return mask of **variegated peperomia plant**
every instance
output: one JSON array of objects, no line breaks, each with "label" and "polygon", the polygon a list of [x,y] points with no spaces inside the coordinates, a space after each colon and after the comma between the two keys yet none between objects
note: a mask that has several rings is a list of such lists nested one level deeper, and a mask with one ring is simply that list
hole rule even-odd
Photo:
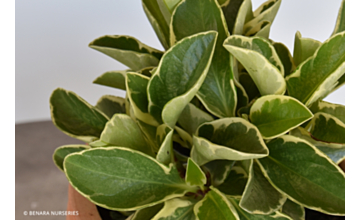
[{"label": "variegated peperomia plant", "polygon": [[270,28],[282,0],[269,0],[253,12],[251,0],[142,0],[143,8],[165,50],[161,51],[150,47],[129,36],[103,36],[90,43],[90,47],[104,53],[128,66],[129,70],[109,71],[97,78],[93,83],[126,90],[126,98],[108,95],[102,96],[96,105],[92,106],[74,93],[60,88],[54,91],[50,99],[52,120],[62,132],[88,143],[83,145],[68,145],[59,147],[54,154],[54,162],[66,175],[70,183],[77,191],[99,207],[115,211],[118,219],[145,220],[183,220],[294,219],[305,219],[305,208],[333,215],[345,215],[345,175],[338,165],[345,157],[345,106],[326,102],[322,99],[345,83],[345,1],[342,2],[334,32],[325,42],[302,37],[298,31],[295,36],[294,51],[292,55],[284,44],[269,39]]}]

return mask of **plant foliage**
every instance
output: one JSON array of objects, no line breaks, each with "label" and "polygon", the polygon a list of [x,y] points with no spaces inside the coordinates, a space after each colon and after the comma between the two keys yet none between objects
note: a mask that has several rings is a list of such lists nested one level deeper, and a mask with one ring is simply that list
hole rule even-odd
[{"label": "plant foliage", "polygon": [[51,113],[54,124],[63,132],[87,143],[83,145],[67,145],[59,147],[54,154],[54,163],[64,172],[70,183],[76,190],[96,205],[114,211],[130,220],[147,219],[161,220],[282,219],[304,219],[306,208],[332,215],[345,215],[345,175],[338,165],[345,157],[345,106],[326,102],[322,99],[345,83],[345,1],[343,0],[333,34],[324,42],[302,37],[298,31],[295,36],[295,46],[292,54],[284,44],[269,39],[269,32],[282,0],[268,0],[253,12],[251,0],[142,0],[143,8],[165,51],[159,51],[129,36],[107,35],[94,40],[89,46],[130,67],[126,70],[106,72],[96,79],[94,83],[119,89],[126,90],[126,97],[102,96],[94,107],[72,92],[59,88],[54,91],[50,99]]}]

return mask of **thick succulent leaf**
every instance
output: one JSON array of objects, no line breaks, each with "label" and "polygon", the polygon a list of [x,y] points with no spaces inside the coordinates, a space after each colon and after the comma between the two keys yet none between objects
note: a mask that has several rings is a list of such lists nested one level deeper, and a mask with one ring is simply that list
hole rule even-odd
[{"label": "thick succulent leaf", "polygon": [[126,90],[126,79],[125,81],[126,75],[129,70],[121,70],[119,71],[110,71],[106,72],[94,80],[93,83],[110,87],[115,88],[121,89],[122,90]]},{"label": "thick succulent leaf", "polygon": [[209,32],[201,33],[185,38],[165,53],[159,64],[148,85],[149,112],[156,118],[158,122],[162,121],[171,127],[174,127],[178,118],[185,107],[193,98],[199,89],[205,78],[209,69],[214,50],[217,34],[214,30]]},{"label": "thick succulent leaf", "polygon": [[216,161],[211,161],[203,165],[204,170],[210,175],[211,181],[211,185],[216,186],[214,187],[221,185],[225,180],[228,176],[231,171],[233,164],[234,166],[235,161],[225,160],[214,160]]},{"label": "thick succulent leaf", "polygon": [[193,210],[194,205],[194,201],[183,199],[177,198],[176,198],[169,200],[165,201],[165,205],[164,205],[163,209],[160,210],[152,220],[196,220]]},{"label": "thick succulent leaf", "polygon": [[287,215],[293,219],[294,220],[305,220],[305,212],[304,207],[288,199],[287,199],[283,206],[282,207],[281,212]]},{"label": "thick succulent leaf", "polygon": [[220,4],[226,21],[228,29],[231,35],[233,32],[237,16],[241,5],[243,4],[244,0],[228,0],[224,5]]},{"label": "thick succulent leaf", "polygon": [[286,84],[284,78],[284,69],[281,61],[277,54],[275,49],[269,42],[262,38],[258,37],[251,37],[239,36],[235,35],[226,39],[224,43],[224,47],[243,65],[257,86],[257,87],[262,95],[275,94],[284,94],[286,88]]},{"label": "thick succulent leaf", "polygon": [[110,95],[103,95],[98,101],[95,107],[98,109],[110,118],[115,114],[118,113],[126,113],[125,103],[125,99],[124,98]]},{"label": "thick succulent leaf", "polygon": [[324,101],[318,101],[311,105],[310,109],[314,114],[320,112],[326,113],[331,115],[337,118],[343,122],[345,125],[345,107],[344,105],[331,103]]},{"label": "thick succulent leaf", "polygon": [[52,120],[55,125],[62,131],[66,134],[70,136],[86,142],[90,142],[94,140],[99,138],[101,133],[103,130],[108,119],[106,115],[74,93],[66,90],[59,88],[54,90],[50,98],[50,108]]},{"label": "thick succulent leaf", "polygon": [[239,11],[238,12],[234,26],[233,33],[235,35],[242,35],[245,33],[244,30],[244,25],[255,17],[254,16],[252,9],[252,5],[251,0],[244,0],[240,7]]},{"label": "thick succulent leaf", "polygon": [[142,5],[146,15],[156,34],[159,39],[165,50],[169,49],[170,45],[170,42],[169,25],[164,17],[158,4],[158,1],[152,0],[142,0]]},{"label": "thick succulent leaf", "polygon": [[264,176],[256,160],[250,165],[250,172],[248,180],[242,197],[239,205],[243,209],[253,214],[263,214],[265,215],[270,214],[280,209],[286,200],[286,196],[275,189]]},{"label": "thick succulent leaf", "polygon": [[269,215],[257,214],[252,214],[244,210],[238,205],[239,203],[239,199],[235,198],[229,198],[229,200],[233,206],[234,206],[237,213],[241,220],[245,219],[248,220],[292,220],[290,217],[283,214],[279,212],[275,212],[275,213]]},{"label": "thick succulent leaf", "polygon": [[89,146],[87,145],[64,145],[62,146],[57,148],[54,153],[53,156],[53,160],[56,166],[62,171],[63,171],[63,163],[66,156],[70,154],[75,152],[79,152],[89,148]]},{"label": "thick succulent leaf", "polygon": [[211,191],[208,192],[203,199],[196,204],[194,208],[194,212],[197,218],[197,219],[201,220],[218,219],[235,220],[239,220],[239,218],[237,214],[235,209],[228,200],[225,195],[224,195],[219,191],[211,186]]},{"label": "thick succulent leaf", "polygon": [[185,180],[188,185],[193,186],[199,186],[202,188],[206,183],[207,179],[205,174],[197,164],[190,158],[188,158]]},{"label": "thick succulent leaf", "polygon": [[278,42],[274,42],[273,45],[284,67],[284,75],[285,77],[289,75],[295,70],[295,66],[293,58],[288,48],[283,44]]},{"label": "thick succulent leaf", "polygon": [[314,55],[315,51],[321,46],[321,42],[310,38],[304,38],[302,37],[300,32],[298,30],[295,35],[294,50],[294,64],[297,66],[310,57]]},{"label": "thick succulent leaf", "polygon": [[133,109],[134,115],[136,118],[150,125],[154,125],[155,126],[160,125],[148,111],[148,106],[147,87],[150,79],[146,76],[137,73],[129,72],[126,77],[126,84],[128,96]]},{"label": "thick succulent leaf", "polygon": [[65,158],[64,166],[64,170],[71,185],[81,194],[97,205],[111,210],[126,211],[139,209],[155,205],[170,199],[183,196],[188,191],[196,192],[196,188],[186,185],[184,181],[179,175],[177,170],[173,166],[167,167],[158,162],[151,157],[143,153],[126,148],[120,147],[109,147],[107,148],[98,148],[86,150],[79,153],[73,153]]},{"label": "thick succulent leaf", "polygon": [[308,106],[329,94],[335,86],[340,77],[344,74],[345,70],[345,32],[334,35],[320,46],[313,56],[298,66],[294,73],[286,77],[288,92],[289,95],[296,98]]},{"label": "thick succulent leaf", "polygon": [[[248,172],[250,171],[243,167],[238,165],[234,165],[231,169],[223,183],[217,187],[220,191],[228,196],[235,197],[239,197],[243,194],[246,184],[248,180]],[[246,160],[244,161],[240,161],[237,163],[241,162],[252,161],[250,160]],[[213,161],[216,162],[218,161]]]},{"label": "thick succulent leaf", "polygon": [[269,139],[277,137],[300,125],[314,116],[309,109],[300,102],[292,97],[280,95],[268,95],[260,98],[255,101],[250,110],[250,119],[253,124],[257,126],[262,135],[264,139]]},{"label": "thick succulent leaf", "polygon": [[345,31],[345,0],[342,0],[341,6],[339,10],[337,19],[335,27],[333,32],[332,35]]},{"label": "thick succulent leaf", "polygon": [[219,5],[216,0],[200,0],[196,1],[190,0],[184,0],[179,4],[174,12],[170,28],[171,40],[172,44],[188,36],[205,31],[213,30],[218,32],[218,36],[214,54],[208,74],[197,95],[208,111],[218,117],[231,117],[235,115],[236,101],[236,92],[233,80],[234,80],[233,72],[232,59],[229,53],[223,48],[222,43],[229,35],[224,15]]},{"label": "thick succulent leaf", "polygon": [[144,208],[136,211],[132,217],[131,216],[131,220],[152,220],[155,215],[164,207],[164,204],[162,203],[156,205]]},{"label": "thick succulent leaf", "polygon": [[261,37],[267,39],[269,38],[271,23],[268,21],[261,21],[263,22],[259,23],[253,27],[244,34],[247,36],[256,36]]},{"label": "thick succulent leaf", "polygon": [[172,139],[174,131],[174,130],[170,128],[165,124],[161,125],[162,126],[157,127],[157,141],[159,145],[159,150],[156,156],[156,159],[161,163],[165,165],[169,165],[170,163],[174,163],[174,159],[173,144]]},{"label": "thick succulent leaf", "polygon": [[244,27],[244,31],[246,32],[251,29],[251,28],[264,21],[269,21],[267,22],[273,23],[274,20],[280,6],[281,2],[281,0],[269,0],[265,2],[256,9],[253,14],[255,18],[245,24]]},{"label": "thick succulent leaf", "polygon": [[[109,146],[118,146],[125,147],[145,153],[152,156],[155,156],[151,149],[150,145],[146,141],[141,130],[136,122],[126,114],[115,114],[110,121],[106,124],[105,128],[100,137],[100,142],[103,143],[102,147]],[[99,145],[94,145],[90,143],[91,146],[97,146]]]},{"label": "thick succulent leaf", "polygon": [[324,142],[316,140],[312,138],[309,132],[302,127],[297,128],[290,131],[290,135],[298,137],[308,142],[319,149],[321,151],[327,155],[334,163],[339,164],[345,157],[345,144],[331,143]]},{"label": "thick succulent leaf", "polygon": [[268,150],[264,142],[258,129],[254,125],[242,118],[223,118],[225,119],[220,119],[210,122],[202,124],[198,129],[196,135],[193,136],[193,141],[194,145],[191,152],[191,157],[197,164],[202,165],[210,161],[223,159],[228,160],[241,160],[264,157],[268,155]]},{"label": "thick succulent leaf", "polygon": [[326,113],[319,112],[315,114],[313,118],[306,127],[306,131],[307,130],[310,132],[311,136],[317,140],[330,143],[334,143],[345,144],[345,124],[341,121],[335,117],[331,115]]},{"label": "thick succulent leaf", "polygon": [[311,209],[330,214],[337,215],[345,215],[345,173],[323,153],[309,143],[299,138],[287,134],[268,143],[270,154],[268,157],[259,159],[260,166],[265,175],[273,186],[288,196],[292,200],[299,204]]},{"label": "thick succulent leaf", "polygon": [[192,135],[193,134],[195,134],[196,130],[202,123],[207,122],[213,121],[214,119],[212,116],[198,108],[194,105],[190,103],[184,108],[184,109],[180,116],[179,117],[178,122],[181,127],[187,132]]},{"label": "thick succulent leaf", "polygon": [[96,39],[89,44],[90,47],[103,53],[111,57],[127,66],[132,70],[137,71],[146,67],[150,67],[157,66],[160,59],[163,53],[142,43],[136,39],[132,37],[128,36],[112,35],[107,35]]}]

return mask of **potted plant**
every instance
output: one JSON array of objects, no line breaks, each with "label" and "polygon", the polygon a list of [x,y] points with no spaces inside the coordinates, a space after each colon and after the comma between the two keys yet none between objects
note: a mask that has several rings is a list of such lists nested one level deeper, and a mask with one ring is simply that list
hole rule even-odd
[{"label": "potted plant", "polygon": [[107,35],[94,40],[89,46],[127,65],[129,70],[109,71],[96,78],[94,83],[126,90],[126,98],[107,95],[101,97],[94,107],[71,91],[59,88],[52,93],[50,100],[52,120],[61,131],[86,143],[82,145],[68,145],[59,147],[54,154],[54,162],[65,174],[71,185],[70,190],[83,196],[88,204],[94,204],[101,210],[107,212],[112,219],[154,220],[197,219],[201,220],[274,219],[305,219],[305,208],[334,216],[345,216],[345,175],[338,165],[345,157],[345,106],[326,102],[322,99],[345,83],[345,1],[342,2],[334,32],[325,43],[302,37],[298,31],[295,36],[295,47],[292,55],[284,44],[269,39],[269,31],[282,0],[269,0],[253,11],[250,0],[142,0],[144,10],[165,50],[160,51],[144,44],[130,36]]}]

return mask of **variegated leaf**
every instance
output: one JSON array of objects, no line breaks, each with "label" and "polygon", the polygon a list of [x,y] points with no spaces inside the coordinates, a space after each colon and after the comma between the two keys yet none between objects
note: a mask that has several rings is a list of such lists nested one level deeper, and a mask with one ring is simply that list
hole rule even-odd
[{"label": "variegated leaf", "polygon": [[139,151],[140,151],[154,157],[155,156],[151,148],[144,137],[142,131],[134,120],[125,114],[115,114],[112,118],[106,125],[100,137],[100,140],[89,144],[94,147],[118,146],[125,147]]},{"label": "variegated leaf", "polygon": [[149,103],[147,95],[147,87],[150,79],[147,77],[143,75],[137,73],[129,72],[126,77],[126,84],[129,100],[132,106],[135,118],[136,118],[150,125],[156,126],[160,125],[159,124],[155,119],[148,111],[148,105]]},{"label": "variegated leaf", "polygon": [[202,124],[198,129],[196,135],[193,136],[193,142],[194,144],[191,153],[191,157],[197,164],[202,165],[213,160],[241,160],[264,157],[268,155],[268,150],[264,142],[258,129],[254,125],[242,118],[223,118],[225,119],[220,119],[210,122]]},{"label": "variegated leaf", "polygon": [[281,212],[287,215],[293,219],[294,220],[305,220],[305,212],[304,207],[294,202],[289,199],[288,198],[282,207]]},{"label": "variegated leaf", "polygon": [[152,220],[196,220],[196,218],[193,211],[193,208],[195,204],[193,200],[188,200],[179,198],[175,198],[170,200],[165,201],[165,203],[164,208],[160,210]]},{"label": "variegated leaf", "polygon": [[321,46],[321,42],[310,38],[303,38],[300,33],[299,31],[295,33],[294,53],[294,63],[297,67],[299,65],[304,61],[315,54],[315,51]]},{"label": "variegated leaf", "polygon": [[111,35],[107,35],[96,39],[89,44],[90,47],[99,51],[111,57],[127,66],[131,69],[135,71],[148,67],[157,66],[160,59],[161,59],[163,52],[159,51],[144,44],[134,38],[129,36]]},{"label": "variegated leaf", "polygon": [[284,67],[284,75],[285,77],[289,75],[295,70],[295,66],[293,58],[288,48],[283,44],[278,42],[274,42],[273,45]]},{"label": "variegated leaf", "polygon": [[126,148],[120,147],[110,147],[106,148],[98,148],[86,150],[78,153],[74,153],[66,157],[64,163],[64,170],[70,183],[77,191],[96,205],[112,210],[125,211],[135,210],[159,204],[167,200],[178,197],[182,197],[186,192],[196,192],[196,188],[186,185],[183,179],[179,176],[178,172],[174,166],[167,167],[158,162],[153,158],[143,153]]},{"label": "variegated leaf", "polygon": [[224,47],[243,65],[257,86],[257,87],[262,95],[275,94],[284,94],[286,87],[285,79],[283,78],[284,74],[284,69],[281,61],[277,54],[275,49],[269,42],[262,38],[258,37],[251,37],[239,36],[235,35],[226,39],[224,43]]},{"label": "variegated leaf", "polygon": [[220,4],[226,21],[228,29],[231,35],[233,32],[236,20],[239,10],[241,6],[244,2],[244,0],[227,0],[223,5],[219,3]]},{"label": "variegated leaf", "polygon": [[337,118],[343,122],[345,125],[345,107],[344,105],[331,103],[324,101],[318,101],[311,105],[310,109],[314,114],[320,112],[326,113],[331,115]]},{"label": "variegated leaf", "polygon": [[312,137],[316,139],[317,140],[330,143],[334,143],[345,144],[345,124],[341,121],[335,117],[331,115],[326,113],[319,112],[315,114],[314,113],[314,118],[308,124],[305,129],[309,131]]},{"label": "variegated leaf", "polygon": [[63,163],[66,156],[70,154],[75,152],[79,152],[89,148],[89,146],[87,145],[64,145],[62,146],[57,148],[54,153],[53,156],[53,160],[56,166],[62,171],[63,171]]},{"label": "variegated leaf", "polygon": [[178,122],[181,127],[187,132],[192,135],[193,134],[195,134],[196,130],[202,123],[207,122],[213,121],[214,119],[212,116],[198,108],[194,105],[190,103],[184,108],[184,109],[180,116],[179,117]]},{"label": "variegated leaf", "polygon": [[126,90],[126,79],[125,81],[126,75],[129,70],[122,70],[120,71],[110,71],[106,72],[94,80],[93,83],[110,87],[115,88],[121,89],[122,90]]},{"label": "variegated leaf", "polygon": [[234,166],[235,161],[225,160],[214,160],[216,161],[211,161],[203,165],[204,170],[210,175],[211,181],[211,185],[215,186],[216,187],[222,184],[226,179],[231,171],[233,164]]},{"label": "variegated leaf", "polygon": [[205,184],[206,184],[207,179],[205,174],[197,164],[190,158],[188,158],[185,180],[188,185],[193,186],[198,186],[202,189],[203,189]]},{"label": "variegated leaf", "polygon": [[279,210],[286,201],[286,196],[275,189],[264,176],[256,160],[251,163],[250,167],[250,171],[247,183],[243,193],[239,204],[241,208],[253,214],[260,214],[267,215]]},{"label": "variegated leaf", "polygon": [[332,34],[333,35],[337,33],[339,33],[345,31],[345,0],[342,0],[342,2],[339,10],[337,19],[334,30]]},{"label": "variegated leaf", "polygon": [[103,113],[93,106],[92,106],[80,97],[74,93],[61,88],[57,88],[59,89],[54,90],[50,98],[50,108],[52,120],[56,127],[58,127],[61,131],[70,136],[86,142],[90,142],[95,140],[99,138],[109,118]]},{"label": "variegated leaf", "polygon": [[208,31],[210,32],[201,33],[185,38],[178,43],[165,53],[152,77],[151,78],[148,87],[149,112],[155,117],[158,122],[162,121],[171,127],[174,127],[181,113],[186,106],[193,98],[202,84],[206,76],[209,69],[212,57],[214,52],[217,33],[213,31]]},{"label": "variegated leaf", "polygon": [[196,204],[194,208],[194,212],[198,220],[220,219],[233,220],[240,220],[234,208],[226,197],[225,195],[224,195],[219,191],[215,188],[211,186],[210,189],[212,190],[208,192],[202,200],[197,203]]},{"label": "variegated leaf", "polygon": [[115,114],[118,113],[126,113],[125,103],[125,99],[124,98],[110,95],[103,95],[98,101],[95,107],[98,109],[110,118]]},{"label": "variegated leaf", "polygon": [[244,25],[254,18],[254,15],[252,9],[252,5],[251,0],[244,0],[240,7],[239,11],[238,12],[234,26],[233,33],[235,35],[244,35],[245,31],[244,29]]},{"label": "variegated leaf", "polygon": [[332,36],[319,47],[313,56],[298,66],[294,73],[286,77],[288,92],[289,95],[294,97],[303,103],[308,106],[328,95],[336,85],[339,79],[345,73],[345,33],[341,32]]},{"label": "variegated leaf", "polygon": [[235,116],[236,100],[236,92],[233,80],[234,80],[232,61],[230,54],[223,48],[222,43],[229,35],[225,19],[222,11],[217,1],[215,0],[200,0],[196,1],[190,0],[184,0],[179,4],[174,12],[170,29],[170,37],[172,44],[184,38],[200,32],[213,30],[217,31],[218,35],[215,50],[209,71],[204,82],[197,94],[197,96],[201,101],[209,112],[218,117],[231,117]]},{"label": "variegated leaf", "polygon": [[133,215],[129,220],[152,220],[155,215],[164,207],[164,204],[162,203],[156,205],[144,208],[136,211]]},{"label": "variegated leaf", "polygon": [[253,27],[245,33],[245,36],[250,36],[248,37],[255,36],[261,37],[267,39],[269,38],[271,23],[268,21],[261,21],[263,22],[259,23]]},{"label": "variegated leaf", "polygon": [[[281,192],[287,195],[287,197],[299,204],[308,208],[316,210],[325,213],[335,215],[345,215],[345,173],[323,153],[309,143],[299,138],[289,135],[285,135],[267,143],[270,153],[268,157],[259,159],[260,166],[265,175],[272,185]],[[318,177],[321,172],[321,178]]]},{"label": "variegated leaf", "polygon": [[[220,191],[228,196],[233,197],[240,198],[243,193],[247,183],[249,175],[249,172],[250,164],[252,160],[242,160],[244,161],[239,161],[233,166],[228,174],[222,184],[217,187]],[[216,162],[218,161],[213,161]]]},{"label": "variegated leaf", "polygon": [[345,144],[331,143],[324,142],[313,139],[308,131],[301,127],[297,127],[296,129],[290,131],[290,135],[292,135],[300,138],[308,142],[313,145],[329,157],[334,163],[339,164],[345,157]]},{"label": "variegated leaf", "polygon": [[300,125],[314,116],[309,109],[300,102],[292,97],[280,95],[268,95],[260,98],[255,101],[250,110],[250,119],[253,124],[257,126],[262,135],[266,139],[271,139],[280,136],[284,134],[290,130]]},{"label": "variegated leaf", "polygon": [[173,144],[172,139],[174,130],[170,128],[165,124],[163,124],[159,126],[158,125],[157,130],[156,139],[158,143],[159,147],[159,151],[157,152],[156,159],[160,162],[165,165],[169,165],[170,163],[174,163],[174,159]]}]

